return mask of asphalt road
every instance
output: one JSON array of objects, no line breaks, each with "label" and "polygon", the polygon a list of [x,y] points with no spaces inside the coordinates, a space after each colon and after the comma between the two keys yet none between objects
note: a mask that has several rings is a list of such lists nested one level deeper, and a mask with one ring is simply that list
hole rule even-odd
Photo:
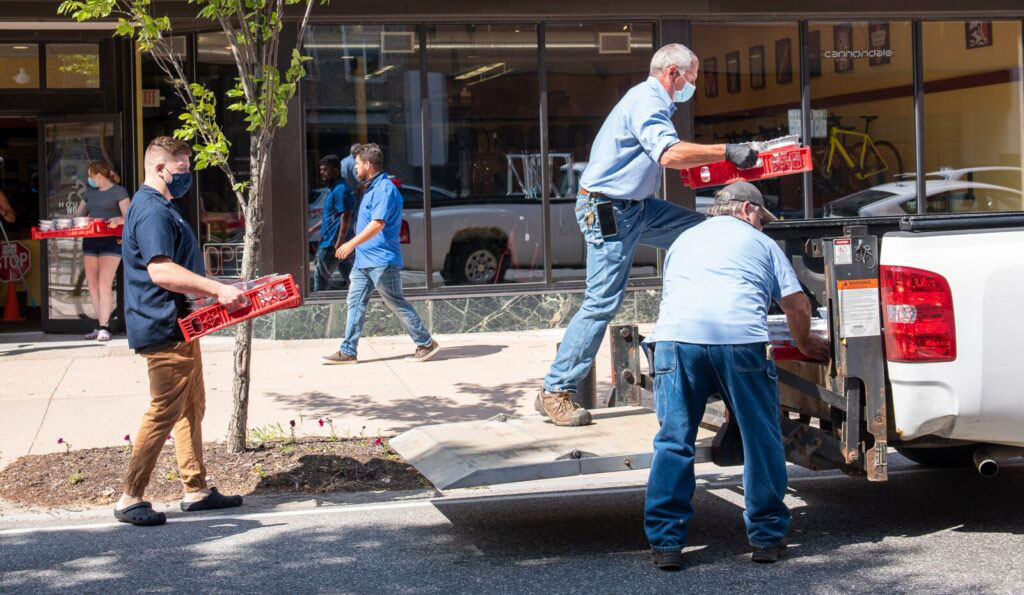
[{"label": "asphalt road", "polygon": [[1024,465],[1003,468],[996,478],[984,480],[972,470],[935,471],[919,469],[893,456],[899,465],[888,483],[879,484],[838,476],[817,476],[793,469],[789,499],[794,519],[787,558],[775,565],[751,564],[741,516],[742,490],[736,468],[705,476],[698,495],[683,572],[661,573],[652,568],[641,526],[642,488],[637,486],[512,495],[486,495],[488,490],[464,491],[458,497],[418,498],[358,505],[301,507],[291,509],[248,507],[237,514],[175,515],[164,528],[141,529],[112,523],[104,516],[51,520],[27,518],[0,524],[0,592],[138,592],[547,593],[750,592],[754,593],[939,592],[1021,592],[1024,572],[1018,563],[1024,547],[1024,516],[1021,512]]}]

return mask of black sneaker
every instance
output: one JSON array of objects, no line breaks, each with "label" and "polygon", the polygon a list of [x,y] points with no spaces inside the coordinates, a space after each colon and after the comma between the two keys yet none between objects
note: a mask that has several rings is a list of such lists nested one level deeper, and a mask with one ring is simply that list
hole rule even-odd
[{"label": "black sneaker", "polygon": [[775,563],[787,548],[787,542],[783,540],[774,546],[760,547],[754,547],[751,558],[753,562],[760,563]]},{"label": "black sneaker", "polygon": [[438,343],[434,340],[432,340],[431,345],[424,347],[420,347],[418,346],[414,354],[405,359],[409,361],[417,361],[422,362],[430,359],[439,351],[440,347]]},{"label": "black sneaker", "polygon": [[652,557],[654,565],[660,570],[667,571],[677,571],[682,569],[682,556],[681,551],[669,551],[665,552],[652,550]]},{"label": "black sneaker", "polygon": [[338,351],[329,355],[320,357],[321,361],[324,365],[331,365],[352,364],[357,363],[357,357]]}]

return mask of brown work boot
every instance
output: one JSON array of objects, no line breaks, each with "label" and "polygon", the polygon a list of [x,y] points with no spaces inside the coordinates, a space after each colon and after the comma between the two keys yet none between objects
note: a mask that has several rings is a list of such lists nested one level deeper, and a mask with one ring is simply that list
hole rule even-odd
[{"label": "brown work boot", "polygon": [[560,426],[583,426],[591,423],[591,413],[573,402],[568,391],[550,392],[542,389],[535,400],[535,408],[537,412],[551,419],[554,424]]}]

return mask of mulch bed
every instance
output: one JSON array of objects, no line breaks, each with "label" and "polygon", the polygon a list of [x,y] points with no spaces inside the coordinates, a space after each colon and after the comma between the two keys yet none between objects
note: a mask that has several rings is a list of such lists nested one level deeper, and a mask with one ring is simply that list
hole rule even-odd
[{"label": "mulch bed", "polygon": [[[429,488],[432,484],[389,448],[385,438],[318,438],[304,437],[265,442],[242,453],[229,453],[223,443],[207,443],[204,452],[209,484],[226,494],[315,494],[335,492],[394,491]],[[59,507],[112,504],[120,497],[123,477],[131,454],[127,447],[109,447],[21,457],[0,472],[0,498],[30,507]],[[147,500],[164,501],[179,499],[182,491],[172,442],[163,448],[145,495]]]}]

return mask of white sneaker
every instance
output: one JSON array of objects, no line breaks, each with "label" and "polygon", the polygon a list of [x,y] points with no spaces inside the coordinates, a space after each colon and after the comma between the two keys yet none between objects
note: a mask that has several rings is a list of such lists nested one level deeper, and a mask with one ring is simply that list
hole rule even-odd
[{"label": "white sneaker", "polygon": [[101,328],[97,333],[96,340],[101,342],[110,341],[112,337],[110,332]]},{"label": "white sneaker", "polygon": [[96,340],[98,337],[100,330],[96,329],[84,336],[85,341],[86,340]]}]

